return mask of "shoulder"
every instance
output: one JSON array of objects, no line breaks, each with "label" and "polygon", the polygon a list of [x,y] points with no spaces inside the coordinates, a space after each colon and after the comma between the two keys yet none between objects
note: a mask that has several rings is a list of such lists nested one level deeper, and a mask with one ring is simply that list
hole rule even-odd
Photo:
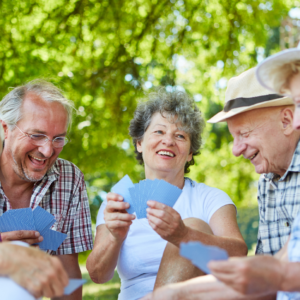
[{"label": "shoulder", "polygon": [[211,187],[203,183],[196,183],[194,180],[194,188],[197,194],[202,197],[205,198],[210,198],[214,197],[222,198],[226,198],[230,199],[230,197],[223,191],[217,188],[213,187]]},{"label": "shoulder", "polygon": [[77,166],[69,161],[68,161],[64,159],[58,158],[53,166],[53,168],[54,172],[58,173],[60,179],[66,180],[69,181],[76,181],[83,180],[84,178],[83,174]]}]

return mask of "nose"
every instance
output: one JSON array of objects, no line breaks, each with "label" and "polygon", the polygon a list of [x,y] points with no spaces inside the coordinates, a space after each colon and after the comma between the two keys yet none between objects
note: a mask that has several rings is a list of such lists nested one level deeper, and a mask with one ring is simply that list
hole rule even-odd
[{"label": "nose", "polygon": [[38,147],[39,152],[43,154],[45,158],[48,158],[52,156],[54,149],[53,151],[53,146],[52,141],[48,140],[44,145]]},{"label": "nose", "polygon": [[296,105],[295,110],[293,117],[293,127],[295,130],[299,130],[300,128],[300,107],[299,109]]},{"label": "nose", "polygon": [[232,151],[233,155],[237,157],[243,154],[243,153],[246,149],[246,144],[244,142],[240,141],[236,138],[234,140]]},{"label": "nose", "polygon": [[163,138],[163,142],[165,145],[170,146],[174,145],[174,138],[172,134],[165,134]]}]

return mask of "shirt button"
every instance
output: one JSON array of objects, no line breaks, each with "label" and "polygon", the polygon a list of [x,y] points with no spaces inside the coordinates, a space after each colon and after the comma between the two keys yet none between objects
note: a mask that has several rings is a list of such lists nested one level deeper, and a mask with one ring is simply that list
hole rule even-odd
[{"label": "shirt button", "polygon": [[289,227],[289,222],[286,222],[283,224],[287,227]]}]

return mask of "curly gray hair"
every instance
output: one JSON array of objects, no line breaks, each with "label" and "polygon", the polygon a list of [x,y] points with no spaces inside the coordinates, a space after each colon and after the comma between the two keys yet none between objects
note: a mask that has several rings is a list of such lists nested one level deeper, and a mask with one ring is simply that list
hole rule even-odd
[{"label": "curly gray hair", "polygon": [[41,79],[37,79],[31,81],[24,85],[14,88],[4,97],[0,103],[0,119],[6,122],[11,130],[15,127],[16,123],[21,120],[22,116],[21,106],[25,97],[27,93],[31,92],[41,97],[45,101],[53,102],[53,101],[61,103],[67,113],[68,117],[68,127],[72,126],[71,125],[72,119],[72,114],[74,107],[73,101],[67,99],[63,96],[62,91],[50,82]]},{"label": "curly gray hair", "polygon": [[158,92],[149,94],[149,99],[145,102],[141,102],[137,107],[134,114],[134,118],[130,121],[129,133],[133,140],[137,160],[143,165],[142,153],[137,152],[137,142],[141,141],[147,129],[151,122],[152,115],[159,111],[161,115],[167,118],[170,122],[179,123],[181,129],[188,133],[191,141],[191,151],[193,154],[192,160],[186,163],[184,170],[185,174],[189,172],[189,167],[194,164],[194,156],[200,154],[200,148],[202,144],[202,140],[201,135],[203,131],[205,124],[200,111],[193,99],[190,98],[185,92],[175,91],[169,93],[162,90]]}]

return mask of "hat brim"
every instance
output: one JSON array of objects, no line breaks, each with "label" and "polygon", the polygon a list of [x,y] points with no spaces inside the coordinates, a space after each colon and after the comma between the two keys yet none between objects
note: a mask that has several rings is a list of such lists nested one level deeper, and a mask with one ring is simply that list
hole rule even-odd
[{"label": "hat brim", "polygon": [[216,123],[225,121],[230,118],[238,114],[248,111],[261,108],[270,107],[282,106],[289,105],[293,105],[293,101],[291,98],[287,97],[282,97],[284,98],[280,98],[259,103],[254,105],[235,108],[227,112],[222,111],[217,114],[207,121],[209,123]]},{"label": "hat brim", "polygon": [[257,66],[256,72],[256,76],[260,84],[266,88],[272,91],[278,92],[275,87],[274,87],[269,75],[277,71],[280,71],[280,67],[284,65],[285,64],[298,60],[300,60],[300,50],[299,48],[295,48],[293,49],[288,49],[271,56],[266,59]]}]

